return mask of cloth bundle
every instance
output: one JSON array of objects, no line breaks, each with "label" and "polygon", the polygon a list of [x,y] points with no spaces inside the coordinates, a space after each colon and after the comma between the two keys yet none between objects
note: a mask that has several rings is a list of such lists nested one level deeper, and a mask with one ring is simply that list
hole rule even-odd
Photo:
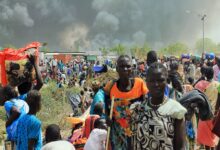
[{"label": "cloth bundle", "polygon": [[179,100],[180,104],[182,104],[187,110],[187,115],[192,116],[192,115],[194,112],[194,107],[197,107],[199,111],[199,117],[202,121],[209,120],[214,117],[213,116],[212,109],[208,99],[204,93],[196,89],[193,90],[183,95],[181,99]]},{"label": "cloth bundle", "polygon": [[158,108],[158,112],[162,115],[166,116],[170,116],[175,119],[183,119],[185,114],[186,114],[187,110],[178,102],[175,100],[169,99],[165,104]]}]

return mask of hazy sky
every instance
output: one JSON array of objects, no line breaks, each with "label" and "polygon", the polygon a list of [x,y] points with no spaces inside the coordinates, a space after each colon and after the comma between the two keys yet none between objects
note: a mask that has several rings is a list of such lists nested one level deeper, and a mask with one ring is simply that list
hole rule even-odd
[{"label": "hazy sky", "polygon": [[192,48],[197,39],[202,37],[202,23],[200,15],[206,14],[205,27],[205,36],[212,39],[216,42],[220,43],[220,0],[0,0],[0,46],[11,44],[20,47],[31,41],[47,42],[52,50],[57,51],[73,49],[78,46],[82,49],[96,50],[100,47],[109,47],[118,43],[124,44],[128,46],[137,45],[142,45],[147,42],[155,49],[159,48],[178,41],[184,42]]}]

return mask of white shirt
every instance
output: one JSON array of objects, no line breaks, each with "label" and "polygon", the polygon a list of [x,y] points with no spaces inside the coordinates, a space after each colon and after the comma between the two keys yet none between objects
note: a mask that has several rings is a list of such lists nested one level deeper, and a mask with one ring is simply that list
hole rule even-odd
[{"label": "white shirt", "polygon": [[75,150],[75,149],[73,145],[72,143],[71,145],[71,143],[67,141],[59,140],[60,141],[56,141],[48,143],[42,147],[42,150]]},{"label": "white shirt", "polygon": [[107,131],[103,129],[95,129],[97,128],[93,129],[89,136],[89,137],[84,147],[84,150],[105,150],[105,143],[107,136]]}]

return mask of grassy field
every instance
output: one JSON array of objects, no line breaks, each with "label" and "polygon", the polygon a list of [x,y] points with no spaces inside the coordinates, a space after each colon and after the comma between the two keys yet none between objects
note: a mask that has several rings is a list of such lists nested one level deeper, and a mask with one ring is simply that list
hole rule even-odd
[{"label": "grassy field", "polygon": [[4,140],[6,136],[5,127],[5,123],[6,117],[5,112],[3,107],[0,107],[0,145],[2,145],[3,138]]},{"label": "grassy field", "polygon": [[[43,86],[40,92],[41,92],[42,96],[42,105],[41,110],[37,115],[40,119],[42,123],[42,126],[43,132],[47,125],[52,124],[57,124],[60,126],[62,133],[63,137],[65,138],[70,135],[71,128],[71,124],[66,123],[65,119],[71,112],[72,114],[72,110],[71,106],[68,101],[65,94],[67,91],[71,91],[73,93],[77,93],[81,90],[77,87],[69,88],[57,88],[55,81]],[[5,137],[5,121],[6,117],[5,112],[3,107],[1,107],[0,110],[0,143]]]}]

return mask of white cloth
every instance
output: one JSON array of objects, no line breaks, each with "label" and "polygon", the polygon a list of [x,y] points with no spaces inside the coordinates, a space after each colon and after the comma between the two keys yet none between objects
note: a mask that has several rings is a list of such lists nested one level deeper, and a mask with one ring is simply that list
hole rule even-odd
[{"label": "white cloth", "polygon": [[55,66],[56,68],[57,64],[57,60],[53,59],[52,62],[52,66]]},{"label": "white cloth", "polygon": [[166,62],[163,63],[164,67],[168,69],[168,66]]},{"label": "white cloth", "polygon": [[65,74],[61,74],[61,78],[66,79],[66,75]]},{"label": "white cloth", "polygon": [[136,60],[134,59],[132,59],[132,65],[136,65]]},{"label": "white cloth", "polygon": [[42,150],[75,150],[75,147],[71,143],[67,141],[59,140],[60,141],[56,141],[48,143],[42,147]]},{"label": "white cloth", "polygon": [[183,119],[187,111],[180,103],[174,100],[170,99],[165,103],[165,104],[158,108],[158,112],[162,115],[167,115],[173,117],[171,118],[179,119]]},{"label": "white cloth", "polygon": [[105,150],[105,143],[107,136],[107,131],[103,129],[93,129],[84,147],[84,150]]}]

